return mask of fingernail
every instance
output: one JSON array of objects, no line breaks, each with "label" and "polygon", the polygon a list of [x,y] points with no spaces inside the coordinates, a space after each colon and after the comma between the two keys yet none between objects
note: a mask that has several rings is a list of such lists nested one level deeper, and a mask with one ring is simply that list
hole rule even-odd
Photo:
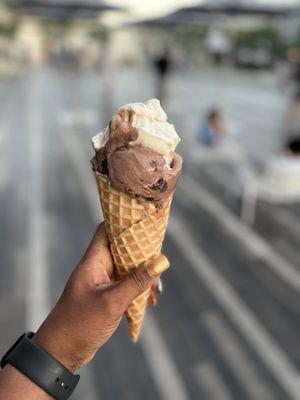
[{"label": "fingernail", "polygon": [[152,297],[150,300],[150,305],[152,306],[156,306],[157,305],[157,301],[156,298]]},{"label": "fingernail", "polygon": [[158,283],[157,290],[159,295],[161,295],[163,291],[163,284],[161,278],[159,278]]},{"label": "fingernail", "polygon": [[170,265],[168,260],[164,255],[160,255],[150,260],[147,264],[147,268],[150,273],[153,277],[157,277],[158,276],[168,269]]}]

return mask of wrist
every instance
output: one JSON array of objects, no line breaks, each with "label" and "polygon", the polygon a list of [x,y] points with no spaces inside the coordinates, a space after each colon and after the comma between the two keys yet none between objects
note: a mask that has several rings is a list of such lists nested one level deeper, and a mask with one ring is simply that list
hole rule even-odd
[{"label": "wrist", "polygon": [[57,332],[50,332],[42,326],[35,334],[32,340],[38,344],[42,348],[59,362],[66,368],[70,371],[74,372],[80,368],[83,364],[82,360],[78,357],[76,357],[76,350],[71,341],[69,337],[63,335]]},{"label": "wrist", "polygon": [[13,366],[8,363],[0,372],[0,385],[1,389],[0,394],[0,400],[11,400],[30,399],[49,400],[53,398],[48,394],[40,387],[25,375]]}]

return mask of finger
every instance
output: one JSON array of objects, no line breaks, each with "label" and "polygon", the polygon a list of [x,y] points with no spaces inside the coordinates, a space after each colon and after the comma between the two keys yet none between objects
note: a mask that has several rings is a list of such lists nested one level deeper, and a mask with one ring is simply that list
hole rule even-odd
[{"label": "finger", "polygon": [[99,249],[99,247],[108,247],[108,240],[106,235],[104,222],[100,223],[102,224],[99,224],[93,236],[85,253],[85,257],[86,255],[87,257],[92,253],[93,253]]},{"label": "finger", "polygon": [[152,286],[152,292],[156,294],[158,293],[158,289],[159,281],[160,278],[156,278]]},{"label": "finger", "polygon": [[105,268],[108,275],[111,280],[112,281],[113,281],[117,280],[116,276],[117,276],[115,271],[114,268],[113,264],[112,263],[110,264],[105,264]]},{"label": "finger", "polygon": [[167,269],[169,268],[169,262],[165,256],[161,255],[156,257],[145,263],[123,279],[116,284],[112,286],[108,289],[113,300],[118,304],[125,309],[136,297],[144,292],[150,288],[155,281],[155,278]]},{"label": "finger", "polygon": [[156,278],[155,282],[154,283],[151,288],[151,292],[148,300],[148,304],[151,306],[157,306],[158,302],[158,296],[162,294],[163,289],[162,285],[162,281],[161,278]]},{"label": "finger", "polygon": [[158,301],[157,300],[157,296],[156,294],[152,289],[148,300],[148,305],[155,307],[157,305]]},{"label": "finger", "polygon": [[161,274],[167,270],[170,266],[170,264],[166,256],[165,256],[161,254],[153,258],[147,262],[147,267],[151,272],[152,275],[156,278],[160,277]]},{"label": "finger", "polygon": [[105,228],[104,222],[98,226],[94,235],[86,251],[85,256],[86,258],[90,258],[101,257],[101,260],[104,265],[105,269],[109,271],[112,270],[112,266],[113,264],[111,254],[109,248],[109,244],[106,233]]},{"label": "finger", "polygon": [[113,263],[105,230],[104,222],[98,226],[98,227],[83,257],[79,265],[79,269],[84,273],[90,277],[95,284],[106,283],[111,281],[109,276],[113,274]]}]

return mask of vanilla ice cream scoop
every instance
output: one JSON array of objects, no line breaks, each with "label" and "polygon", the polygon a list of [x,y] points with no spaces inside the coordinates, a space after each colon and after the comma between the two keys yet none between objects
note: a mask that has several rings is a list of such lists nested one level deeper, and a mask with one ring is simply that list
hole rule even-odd
[{"label": "vanilla ice cream scoop", "polygon": [[[137,138],[129,143],[133,145],[137,144],[153,150],[162,155],[167,156],[174,152],[177,145],[180,141],[180,139],[173,125],[167,121],[167,116],[162,108],[158,99],[152,99],[144,103],[141,102],[137,103],[128,104],[120,108],[119,113],[123,110],[128,110],[132,112],[132,119],[131,123],[138,133]],[[97,151],[105,146],[109,139],[109,127],[107,127],[92,139],[93,147]],[[118,114],[112,118],[112,122],[116,118]]]}]

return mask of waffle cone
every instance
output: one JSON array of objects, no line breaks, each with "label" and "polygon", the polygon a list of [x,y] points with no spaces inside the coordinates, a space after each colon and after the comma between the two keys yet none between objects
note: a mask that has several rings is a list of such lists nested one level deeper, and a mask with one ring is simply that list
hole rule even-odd
[{"label": "waffle cone", "polygon": [[[144,262],[160,254],[163,241],[167,226],[172,196],[172,194],[163,208],[157,209],[154,203],[150,202],[143,204],[139,202],[134,198],[124,193],[112,188],[107,177],[96,172],[95,173],[96,180],[102,209],[108,238],[115,266],[117,279],[121,279]],[[150,293],[149,289],[133,301],[128,307],[125,313],[128,323],[132,341],[136,342],[140,333]]]}]

